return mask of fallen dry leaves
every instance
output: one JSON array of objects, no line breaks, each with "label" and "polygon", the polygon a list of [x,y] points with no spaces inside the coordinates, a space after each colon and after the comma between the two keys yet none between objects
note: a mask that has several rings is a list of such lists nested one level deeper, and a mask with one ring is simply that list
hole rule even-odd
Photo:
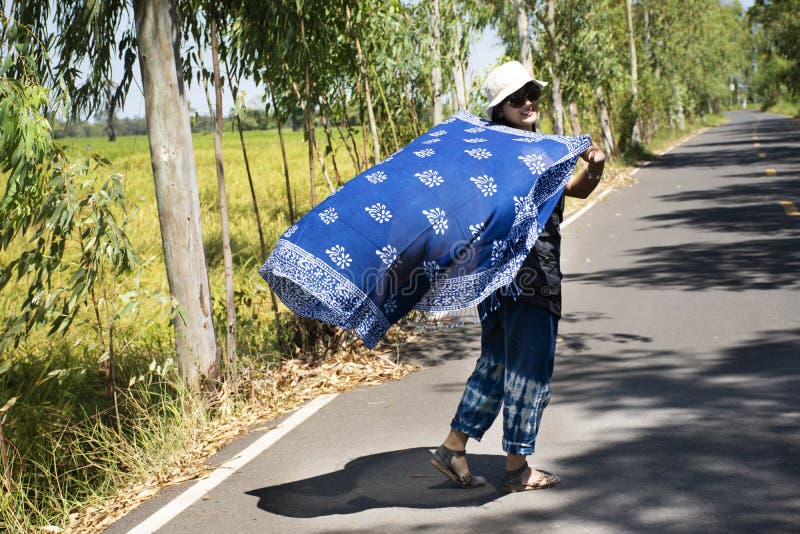
[{"label": "fallen dry leaves", "polygon": [[350,390],[358,387],[376,385],[401,378],[417,369],[414,365],[394,361],[386,354],[357,351],[349,354],[342,353],[320,362],[308,362],[297,359],[288,359],[267,370],[245,370],[240,378],[239,406],[232,408],[228,392],[221,392],[213,401],[220,414],[230,410],[229,416],[217,417],[199,432],[192,447],[173,457],[158,473],[154,473],[151,479],[123,488],[114,498],[93,507],[70,515],[70,527],[63,532],[101,532],[138,505],[152,497],[163,488],[206,476],[216,467],[209,464],[208,459],[230,442],[252,430],[254,425],[261,424],[296,408],[304,402],[323,394]]}]

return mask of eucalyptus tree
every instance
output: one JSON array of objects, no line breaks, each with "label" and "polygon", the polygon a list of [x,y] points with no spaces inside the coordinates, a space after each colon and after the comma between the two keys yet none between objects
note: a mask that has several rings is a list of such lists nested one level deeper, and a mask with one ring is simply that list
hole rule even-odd
[{"label": "eucalyptus tree", "polygon": [[[743,77],[748,65],[750,47],[748,34],[740,8],[713,0],[700,0],[690,3],[675,0],[651,1],[641,1],[639,12],[648,15],[647,31],[639,38],[643,44],[650,42],[640,68],[645,93],[640,110],[647,115],[666,114],[673,126],[681,124],[684,114],[693,115],[713,110],[727,100],[731,80]],[[643,18],[639,24],[645,27]]]},{"label": "eucalyptus tree", "polygon": [[433,96],[432,119],[434,125],[440,123],[443,119],[442,100],[442,76],[441,53],[441,34],[440,25],[439,0],[429,0],[430,10],[431,39],[430,44],[432,61],[431,80]]},{"label": "eucalyptus tree", "polygon": [[631,107],[634,118],[630,142],[632,146],[638,145],[640,141],[640,131],[638,111],[637,107],[638,103],[638,79],[637,60],[632,12],[632,0],[626,0],[626,7],[627,21],[629,36],[630,61],[631,77]]},{"label": "eucalyptus tree", "polygon": [[545,31],[547,37],[548,65],[551,86],[549,91],[552,103],[551,113],[553,118],[553,134],[564,135],[564,126],[563,119],[564,115],[563,102],[562,80],[559,66],[560,62],[560,51],[564,38],[560,27],[556,23],[556,0],[547,0],[546,7],[546,15],[542,15],[540,11],[535,12]]},{"label": "eucalyptus tree", "polygon": [[408,6],[398,0],[377,0],[362,11],[361,18],[364,54],[374,83],[379,89],[382,105],[375,108],[379,127],[384,126],[380,136],[384,139],[397,137],[394,150],[419,134],[421,129],[430,121],[433,97],[431,72],[433,63],[429,55],[420,53],[421,49],[428,49],[432,40],[429,3],[421,2],[415,6]]},{"label": "eucalyptus tree", "polygon": [[[118,431],[120,427],[114,371],[115,357],[114,326],[123,311],[115,306],[117,279],[127,276],[138,262],[125,230],[127,220],[121,178],[118,174],[102,177],[108,166],[107,159],[90,151],[76,156],[53,139],[52,126],[47,117],[52,105],[64,106],[66,98],[51,100],[51,91],[40,83],[41,71],[50,57],[30,28],[9,17],[0,8],[0,54],[5,58],[0,65],[0,168],[6,183],[0,199],[0,251],[6,256],[0,266],[0,291],[16,286],[25,289],[22,297],[0,322],[0,352],[15,346],[37,328],[48,327],[50,335],[65,333],[83,308],[91,308],[95,324],[87,323],[96,335],[101,349],[98,360],[106,377],[106,387],[112,402]],[[6,361],[2,372],[8,371],[11,362]]]},{"label": "eucalyptus tree", "polygon": [[[223,78],[220,65],[220,56],[224,57],[225,65],[238,65],[238,51],[231,43],[230,28],[234,26],[234,21],[226,3],[203,0],[184,0],[182,23],[184,34],[189,36],[196,47],[190,56],[196,77],[200,78],[206,88],[210,116],[214,125],[213,134],[218,196],[225,289],[225,358],[227,375],[235,384],[237,360],[237,330],[233,257],[231,245],[227,190],[222,149],[223,123],[222,94]],[[239,134],[259,237],[262,257],[266,256],[266,249],[255,190],[250,170],[239,114],[235,114],[235,121]],[[238,94],[238,85],[232,81],[231,68],[227,68],[227,80],[235,99]],[[207,90],[209,80],[213,81],[214,97],[213,105]],[[241,79],[242,71],[241,66],[232,72],[237,81]],[[211,56],[211,72],[206,67],[207,53],[210,49]],[[278,307],[273,295],[274,308]]]},{"label": "eucalyptus tree", "polygon": [[200,207],[189,119],[180,53],[181,41],[175,0],[134,0],[131,4],[123,0],[87,3],[28,0],[11,2],[9,12],[38,35],[50,53],[49,71],[53,76],[44,81],[55,91],[67,93],[72,102],[72,116],[90,116],[101,104],[102,86],[111,78],[113,55],[124,58],[123,74],[113,98],[115,102],[122,102],[130,86],[135,60],[140,59],[151,157],[167,275],[170,291],[179,309],[173,321],[179,366],[188,384],[199,385],[201,377],[214,378],[219,368],[210,293],[200,221]]},{"label": "eucalyptus tree", "polygon": [[[598,143],[602,142],[607,153],[616,154],[616,144],[613,133],[611,99],[620,79],[624,78],[625,74],[621,66],[624,59],[619,53],[619,46],[611,29],[620,19],[620,9],[607,0],[598,0],[591,11],[586,9],[584,4],[575,0],[562,0],[556,4],[554,16],[556,32],[539,32],[548,35],[544,42],[544,48],[551,48],[550,33],[554,33],[557,38],[555,45],[561,51],[556,57],[563,98],[568,104],[569,117],[573,136],[585,132],[598,133]],[[536,17],[541,21],[545,17]]]},{"label": "eucalyptus tree", "polygon": [[520,54],[520,60],[529,72],[533,72],[533,57],[531,45],[529,16],[528,8],[525,0],[510,0],[511,8],[516,20],[516,27],[519,44]]},{"label": "eucalyptus tree", "polygon": [[792,95],[796,97],[800,95],[800,0],[757,0],[747,11],[748,22],[753,25],[758,41],[757,59],[761,65],[756,77],[757,89],[772,102],[778,98]]},{"label": "eucalyptus tree", "polygon": [[316,0],[283,0],[265,3],[255,0],[240,0],[232,10],[238,22],[236,30],[236,44],[241,54],[241,59],[256,82],[270,85],[276,108],[283,116],[287,116],[299,107],[303,112],[305,120],[304,128],[308,147],[309,181],[312,207],[317,203],[315,162],[316,156],[315,115],[321,94],[329,97],[332,80],[342,76],[358,80],[360,75],[352,42],[349,38],[347,11],[353,18],[359,15],[358,2],[347,0],[328,1]]}]

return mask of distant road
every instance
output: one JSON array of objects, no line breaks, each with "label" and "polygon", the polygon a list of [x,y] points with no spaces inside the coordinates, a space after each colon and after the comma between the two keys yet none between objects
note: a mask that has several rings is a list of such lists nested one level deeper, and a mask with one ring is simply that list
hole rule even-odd
[{"label": "distant road", "polygon": [[[470,444],[472,471],[488,476],[490,487],[457,491],[428,464],[428,449],[441,443],[478,351],[478,329],[474,326],[427,334],[421,342],[400,351],[426,367],[398,382],[341,394],[163,526],[162,533],[545,532],[574,533],[797,532],[800,521],[800,173],[800,122],[789,118],[752,112],[733,112],[729,123],[700,134],[639,171],[637,185],[612,193],[564,230],[565,309],[551,403],[545,415],[533,463],[562,476],[560,489],[505,495],[498,491],[504,463],[499,425],[495,425],[480,444]],[[193,485],[188,484],[167,490],[119,521],[108,533],[126,533]],[[261,431],[225,449],[216,460],[222,463],[265,434]]]}]

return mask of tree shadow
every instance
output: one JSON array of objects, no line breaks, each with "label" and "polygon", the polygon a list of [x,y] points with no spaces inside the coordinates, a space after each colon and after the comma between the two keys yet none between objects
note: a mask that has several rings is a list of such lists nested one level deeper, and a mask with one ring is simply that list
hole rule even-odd
[{"label": "tree shadow", "polygon": [[579,362],[562,365],[558,382],[559,404],[576,403],[596,417],[607,417],[614,413],[630,415],[631,411],[653,412],[653,422],[635,425],[615,424],[619,431],[598,446],[563,459],[562,471],[565,487],[579,487],[581,493],[553,512],[554,516],[578,518],[596,524],[605,524],[625,532],[684,532],[694,530],[709,532],[788,532],[796,530],[800,509],[800,449],[797,401],[800,388],[800,329],[762,331],[749,340],[712,355],[695,355],[696,361],[681,361],[689,356],[669,351],[591,356],[596,365],[589,367]]},{"label": "tree shadow", "polygon": [[413,341],[403,347],[402,356],[404,360],[415,363],[423,367],[433,367],[449,361],[455,361],[470,358],[475,359],[479,356],[481,331],[480,323],[469,323],[454,325],[444,328],[418,329]]},{"label": "tree shadow", "polygon": [[487,477],[487,486],[470,489],[460,489],[430,465],[431,448],[419,447],[364,456],[348,462],[342,470],[288,483],[251,490],[245,493],[259,498],[258,507],[267,512],[283,516],[298,518],[310,518],[338,514],[353,514],[370,509],[397,507],[420,509],[432,509],[452,507],[479,506],[503,496],[498,490],[505,465],[505,456],[495,455],[470,455],[470,468],[477,473],[497,474],[497,478]]},{"label": "tree shadow", "polygon": [[614,287],[675,288],[689,290],[765,290],[794,288],[800,286],[800,248],[797,238],[754,239],[728,243],[695,242],[683,244],[678,248],[674,246],[656,246],[627,251],[635,259],[631,266],[597,272],[571,273],[568,280],[601,284]]}]

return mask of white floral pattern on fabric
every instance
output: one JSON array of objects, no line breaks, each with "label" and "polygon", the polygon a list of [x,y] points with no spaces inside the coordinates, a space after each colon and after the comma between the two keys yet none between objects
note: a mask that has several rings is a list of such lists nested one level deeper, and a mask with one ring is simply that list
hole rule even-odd
[{"label": "white floral pattern on fabric", "polygon": [[395,152],[387,157],[379,163],[386,163],[392,161],[396,155],[400,154],[404,149],[405,148],[400,148]]},{"label": "white floral pattern on fabric", "polygon": [[288,238],[292,236],[298,229],[299,228],[297,224],[293,224],[290,228],[285,231],[283,235],[284,238]]},{"label": "white floral pattern on fabric", "polygon": [[[306,317],[312,317],[349,330],[354,330],[370,345],[376,344],[382,335],[390,326],[380,308],[344,275],[326,263],[324,259],[313,255],[287,240],[278,241],[275,249],[259,272],[293,312]],[[298,286],[293,280],[304,280],[306,285]]]},{"label": "white floral pattern on fabric", "polygon": [[384,303],[384,309],[385,313],[390,314],[394,313],[397,308],[397,302],[394,296],[390,296]]},{"label": "white floral pattern on fabric", "polygon": [[482,222],[474,225],[469,225],[469,230],[471,234],[472,239],[476,242],[480,240],[481,234],[485,228],[485,224],[486,223]]},{"label": "white floral pattern on fabric", "polygon": [[386,245],[380,250],[375,251],[385,265],[390,266],[394,264],[398,265],[403,262],[398,260],[398,252],[396,248],[391,245]]},{"label": "white floral pattern on fabric", "polygon": [[325,251],[333,262],[341,269],[349,267],[352,261],[350,254],[346,252],[344,247],[341,245],[335,245]]},{"label": "white floral pattern on fabric", "polygon": [[423,210],[422,212],[427,218],[434,230],[435,234],[444,234],[448,227],[448,223],[445,211],[438,207],[431,210]]},{"label": "white floral pattern on fabric", "polygon": [[513,138],[512,141],[528,143],[533,143],[538,142],[542,139],[542,135],[534,135],[533,137],[517,138]]},{"label": "white floral pattern on fabric", "polygon": [[531,154],[524,156],[518,156],[518,159],[522,161],[531,171],[534,174],[539,175],[546,169],[545,164],[542,156],[537,154]]},{"label": "white floral pattern on fabric", "polygon": [[380,223],[388,222],[392,217],[391,211],[387,209],[387,207],[385,204],[377,203],[371,206],[363,208],[374,220]]},{"label": "white floral pattern on fabric", "polygon": [[485,131],[485,128],[479,127],[472,127],[464,130],[465,132],[470,133],[479,133]]},{"label": "white floral pattern on fabric", "polygon": [[515,214],[526,214],[531,212],[532,208],[532,200],[527,197],[520,197],[514,196]]},{"label": "white floral pattern on fabric", "polygon": [[428,135],[435,137],[441,136],[447,134],[447,131],[441,130],[437,130],[439,131],[430,132]]},{"label": "white floral pattern on fabric", "polygon": [[379,171],[366,175],[365,177],[368,181],[374,184],[380,183],[386,180],[388,177],[383,171],[377,170]]},{"label": "white floral pattern on fabric", "polygon": [[489,150],[482,148],[477,148],[475,149],[467,150],[463,151],[474,158],[479,160],[483,159],[487,159],[493,155]]},{"label": "white floral pattern on fabric", "polygon": [[491,265],[495,266],[500,260],[506,247],[506,242],[498,240],[494,240],[492,244],[491,259]]},{"label": "white floral pattern on fabric", "polygon": [[416,177],[425,185],[431,188],[440,185],[444,182],[443,177],[436,171],[431,169],[425,171],[421,173],[415,173],[415,177]]},{"label": "white floral pattern on fabric", "polygon": [[417,157],[422,158],[429,157],[435,154],[435,150],[429,148],[428,149],[424,149],[419,151],[415,151],[413,152]]},{"label": "white floral pattern on fabric", "polygon": [[432,285],[436,281],[439,275],[440,267],[437,262],[431,260],[427,261],[424,261],[422,266],[425,273]]},{"label": "white floral pattern on fabric", "polygon": [[441,141],[442,140],[438,138],[434,138],[422,142],[422,143],[427,145],[437,143]]},{"label": "white floral pattern on fabric", "polygon": [[330,207],[319,213],[319,217],[324,224],[328,225],[334,222],[338,219],[338,215],[336,211],[333,207]]},{"label": "white floral pattern on fabric", "polygon": [[489,196],[490,197],[494,195],[497,191],[497,186],[495,183],[493,178],[486,175],[475,177],[470,177],[470,181],[471,181],[476,185],[483,195],[485,197]]},{"label": "white floral pattern on fabric", "polygon": [[488,141],[484,138],[466,138],[462,140],[468,143],[478,143],[484,142]]}]

